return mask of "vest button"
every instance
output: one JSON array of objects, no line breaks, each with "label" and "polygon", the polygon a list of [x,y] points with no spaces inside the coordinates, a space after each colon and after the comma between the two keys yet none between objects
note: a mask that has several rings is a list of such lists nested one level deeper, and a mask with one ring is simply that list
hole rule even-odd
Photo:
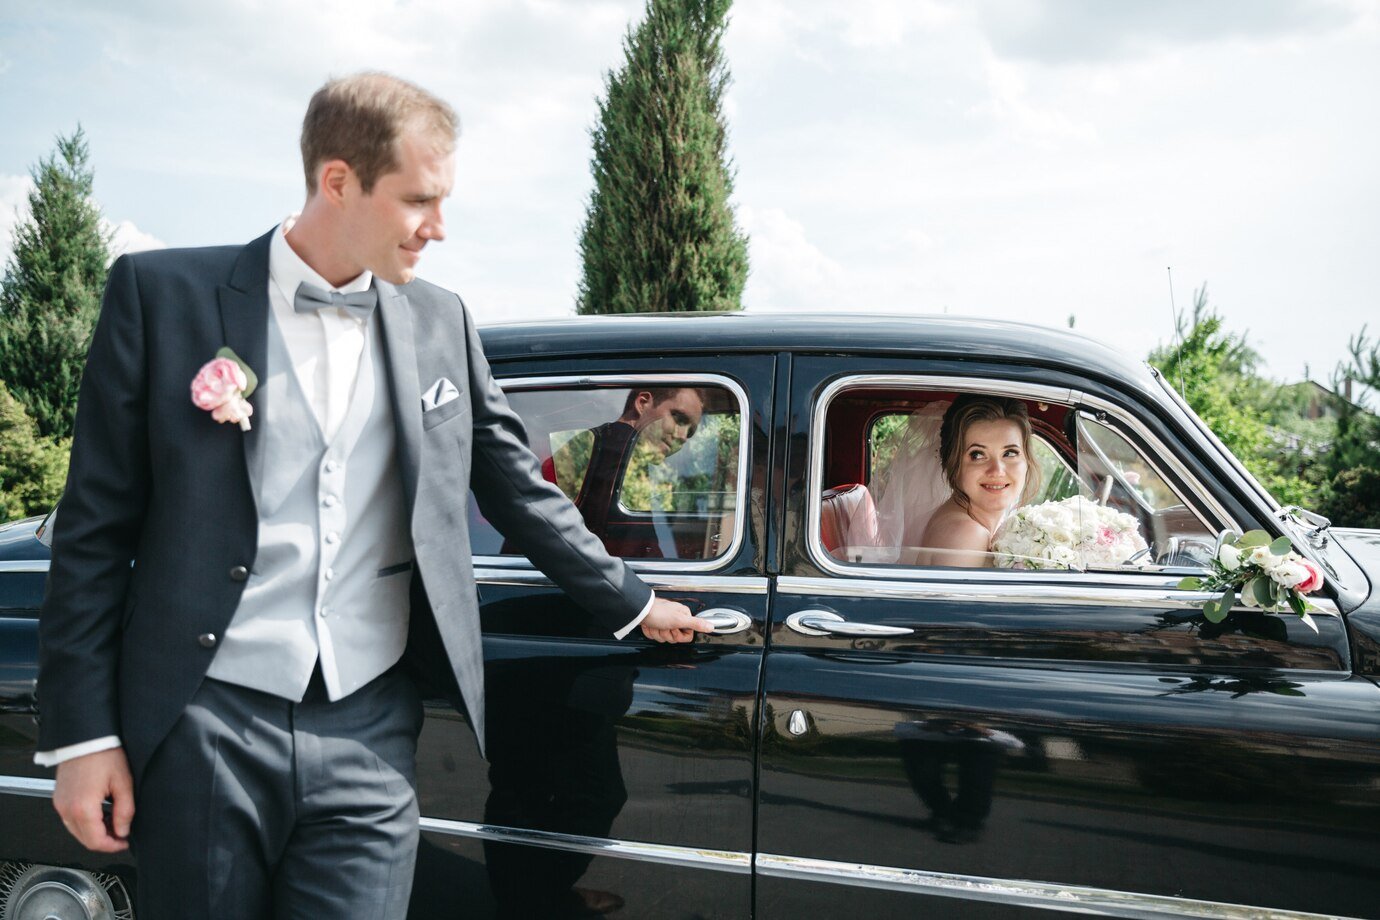
[{"label": "vest button", "polygon": [[212,633],[198,635],[198,643],[205,648],[213,648],[217,643],[217,637]]},{"label": "vest button", "polygon": [[247,580],[249,573],[248,568],[242,565],[237,565],[230,569],[229,576],[232,581],[243,582]]}]

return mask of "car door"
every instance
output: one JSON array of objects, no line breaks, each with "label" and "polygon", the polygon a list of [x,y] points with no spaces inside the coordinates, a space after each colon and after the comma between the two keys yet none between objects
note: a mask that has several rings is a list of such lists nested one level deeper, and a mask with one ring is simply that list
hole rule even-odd
[{"label": "car door", "polygon": [[768,594],[763,562],[768,439],[774,356],[503,361],[493,361],[495,374],[524,421],[546,477],[566,491],[610,551],[625,558],[658,592],[710,617],[718,631],[687,645],[657,645],[634,633],[620,641],[595,628],[576,602],[559,591],[471,506],[471,528],[483,624],[487,696],[487,763],[479,757],[468,719],[440,698],[429,700],[417,758],[423,833],[411,917],[499,917],[630,916],[739,918],[750,914],[755,727]]},{"label": "car door", "polygon": [[[773,601],[763,700],[755,916],[763,920],[800,916],[1007,917],[1066,912],[1130,916],[1377,916],[1373,870],[1380,858],[1380,690],[1352,673],[1346,624],[1329,598],[1317,599],[1316,633],[1300,620],[1238,609],[1219,627],[1202,620],[1195,596],[1175,586],[1212,547],[1218,527],[1270,526],[1264,516],[1163,414],[1079,373],[992,363],[801,357],[792,365],[784,563]],[[1135,514],[1149,551],[1133,564],[1069,571],[907,565],[896,553],[840,545],[834,515],[862,509],[878,457],[877,422],[935,397],[977,392],[1023,400],[1048,458],[1047,479]]]}]

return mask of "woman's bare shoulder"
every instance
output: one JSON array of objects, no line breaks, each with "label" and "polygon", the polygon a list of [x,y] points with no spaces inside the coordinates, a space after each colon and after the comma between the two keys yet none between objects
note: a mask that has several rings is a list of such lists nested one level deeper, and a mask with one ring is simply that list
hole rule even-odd
[{"label": "woman's bare shoulder", "polygon": [[923,539],[923,545],[928,548],[970,550],[986,552],[989,547],[992,535],[987,529],[972,518],[960,508],[950,505],[945,505],[936,513],[927,526]]}]

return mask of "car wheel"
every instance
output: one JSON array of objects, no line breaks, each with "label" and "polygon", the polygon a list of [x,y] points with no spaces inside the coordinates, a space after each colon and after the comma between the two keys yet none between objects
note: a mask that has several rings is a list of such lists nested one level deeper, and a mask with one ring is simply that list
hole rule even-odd
[{"label": "car wheel", "polygon": [[18,863],[0,863],[0,920],[132,920],[134,915],[124,886],[116,876],[104,873],[96,874],[76,869]]}]

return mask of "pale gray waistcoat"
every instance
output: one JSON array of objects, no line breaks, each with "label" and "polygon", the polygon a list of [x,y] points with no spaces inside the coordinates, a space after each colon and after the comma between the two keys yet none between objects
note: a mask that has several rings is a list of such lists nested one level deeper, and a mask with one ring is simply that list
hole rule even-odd
[{"label": "pale gray waistcoat", "polygon": [[333,440],[327,443],[296,376],[281,332],[270,310],[268,318],[267,371],[260,383],[271,418],[262,421],[261,451],[249,471],[259,515],[257,554],[238,606],[208,672],[211,677],[300,702],[319,656],[329,698],[341,699],[385,671],[401,657],[406,642],[413,551],[396,455],[396,435],[377,313],[371,316],[347,413]]}]

